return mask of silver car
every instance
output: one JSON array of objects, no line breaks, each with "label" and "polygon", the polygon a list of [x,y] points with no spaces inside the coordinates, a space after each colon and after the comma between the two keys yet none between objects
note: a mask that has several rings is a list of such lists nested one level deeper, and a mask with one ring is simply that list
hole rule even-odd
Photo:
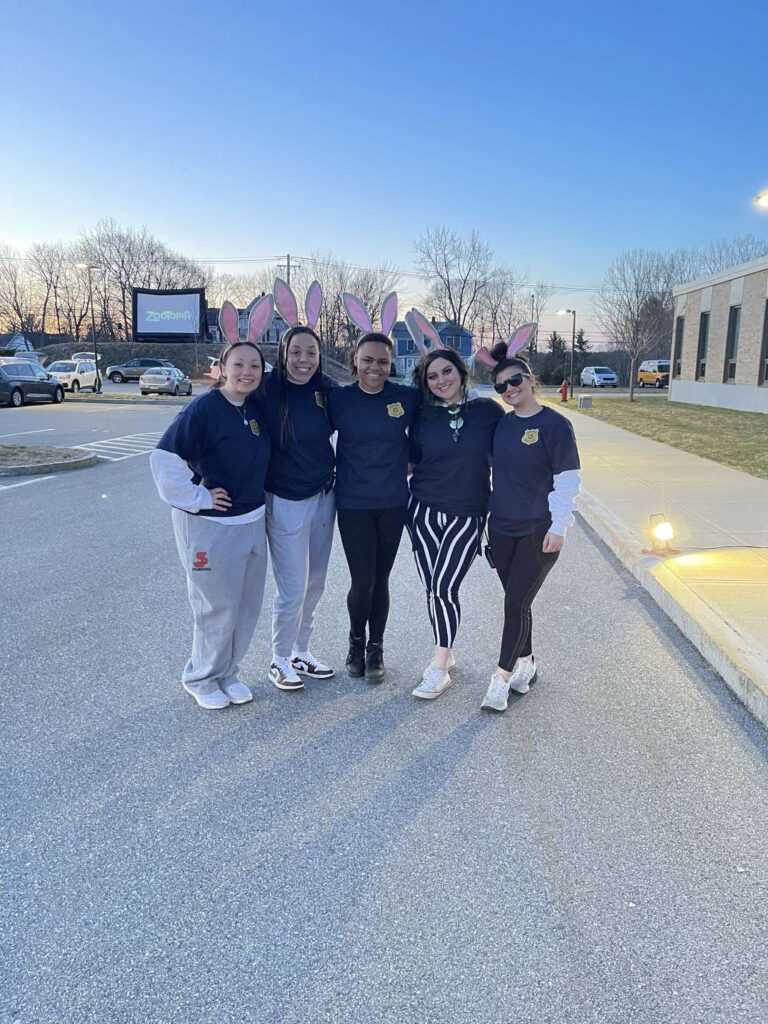
[{"label": "silver car", "polygon": [[108,366],[105,372],[107,377],[114,383],[119,384],[129,380],[138,380],[149,367],[173,367],[172,361],[150,358],[135,358],[118,365]]},{"label": "silver car", "polygon": [[169,367],[153,367],[146,370],[139,379],[139,386],[142,395],[147,395],[152,393],[176,395],[185,394],[191,397],[193,388],[191,379],[179,369],[173,366]]}]

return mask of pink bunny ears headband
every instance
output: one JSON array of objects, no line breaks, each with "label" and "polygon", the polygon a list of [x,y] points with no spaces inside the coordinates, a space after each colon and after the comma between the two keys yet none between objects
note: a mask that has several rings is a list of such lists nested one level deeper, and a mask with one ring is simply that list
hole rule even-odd
[{"label": "pink bunny ears headband", "polygon": [[[537,328],[537,323],[530,322],[518,327],[509,337],[504,358],[511,359],[531,342]],[[500,360],[496,360],[484,345],[473,354],[475,359],[493,368],[499,365]]]},{"label": "pink bunny ears headband", "polygon": [[[254,303],[248,318],[247,342],[255,345],[270,327],[274,313],[274,306],[272,294],[263,296]],[[227,342],[231,345],[240,343],[239,330],[239,314],[235,306],[226,299],[222,304],[219,314],[219,327]]]},{"label": "pink bunny ears headband", "polygon": [[[414,343],[424,356],[435,350],[444,349],[445,347],[434,325],[416,308],[412,308],[404,317],[406,326]],[[426,346],[425,339],[430,340],[430,347]]]},{"label": "pink bunny ears headband", "polygon": [[[296,296],[289,285],[280,278],[276,278],[273,290],[277,309],[290,328],[300,326]],[[306,325],[313,330],[318,322],[322,307],[323,295],[319,281],[313,280],[306,293],[304,308],[306,317]]]},{"label": "pink bunny ears headband", "polygon": [[[360,299],[345,291],[342,295],[342,302],[350,320],[366,334],[375,332],[371,319],[364,304]],[[381,312],[381,334],[389,336],[397,316],[397,294],[393,291],[388,294],[382,303]]]}]

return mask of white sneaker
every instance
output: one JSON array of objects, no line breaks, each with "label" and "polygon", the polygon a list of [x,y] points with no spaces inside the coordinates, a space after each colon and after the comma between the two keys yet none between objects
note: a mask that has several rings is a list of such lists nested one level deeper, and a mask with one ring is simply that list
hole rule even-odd
[{"label": "white sneaker", "polygon": [[[446,671],[450,671],[452,669],[456,667],[456,659],[452,651],[446,667]],[[430,666],[431,667],[435,667],[434,658]]]},{"label": "white sneaker", "polygon": [[508,700],[509,682],[504,680],[498,673],[493,673],[491,680],[483,700],[480,708],[493,710],[499,712],[504,712],[508,706]]},{"label": "white sneaker", "polygon": [[183,688],[195,699],[198,705],[202,708],[211,710],[224,708],[230,705],[231,701],[227,694],[220,689],[215,690],[211,693],[201,694],[189,688],[188,684],[182,683]]},{"label": "white sneaker", "polygon": [[294,669],[289,659],[281,658],[275,661],[270,665],[269,672],[269,678],[277,688],[287,691],[292,691],[299,690],[304,688],[304,683]]},{"label": "white sneaker", "polygon": [[316,660],[308,651],[304,654],[291,656],[291,665],[297,674],[316,679],[327,679],[333,677],[335,671],[329,666]]},{"label": "white sneaker", "polygon": [[253,700],[253,695],[248,686],[237,679],[231,679],[228,681],[223,682],[221,688],[234,704],[243,704]]},{"label": "white sneaker", "polygon": [[534,660],[522,659],[518,659],[515,669],[509,680],[509,688],[520,694],[524,694],[529,692],[530,685],[535,681],[537,674],[536,666]]},{"label": "white sneaker", "polygon": [[421,681],[418,685],[412,692],[412,696],[423,699],[437,699],[451,683],[451,679],[447,671],[440,670],[431,664],[425,671]]}]

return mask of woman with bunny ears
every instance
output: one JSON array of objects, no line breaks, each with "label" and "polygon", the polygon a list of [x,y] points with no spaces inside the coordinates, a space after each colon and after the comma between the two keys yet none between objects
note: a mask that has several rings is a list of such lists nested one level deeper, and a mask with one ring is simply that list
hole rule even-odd
[{"label": "woman with bunny ears", "polygon": [[[434,657],[412,695],[422,699],[437,699],[451,683],[449,670],[455,663],[452,650],[460,622],[459,588],[480,549],[490,493],[490,458],[496,426],[504,414],[496,401],[468,392],[468,369],[458,353],[444,347],[435,327],[416,309],[405,316],[406,327],[424,356],[414,371],[414,379],[424,399],[411,431],[411,458],[414,468],[411,477],[407,524],[418,571],[427,595],[428,612],[435,642]],[[431,350],[425,347],[425,336],[431,343]]]},{"label": "woman with bunny ears", "polygon": [[394,346],[389,335],[397,315],[397,295],[392,291],[382,304],[380,333],[375,331],[362,301],[346,292],[341,297],[350,320],[362,330],[353,354],[353,370],[358,382],[334,390],[327,396],[331,426],[338,431],[335,494],[340,535],[350,571],[351,584],[347,599],[350,622],[350,643],[346,666],[350,675],[378,684],[384,677],[383,642],[389,607],[389,576],[395,560],[405,522],[408,497],[407,475],[409,458],[408,431],[420,396],[415,389],[389,381]]},{"label": "woman with bunny ears", "polygon": [[322,373],[319,336],[314,331],[322,306],[322,291],[317,280],[310,285],[305,300],[306,326],[300,324],[295,294],[279,277],[274,284],[275,305],[289,326],[278,346],[277,364],[265,384],[265,405],[272,442],[272,452],[266,483],[266,525],[276,589],[273,606],[273,657],[268,676],[277,688],[290,692],[304,688],[302,677],[324,680],[333,676],[333,669],[314,657],[309,650],[315,609],[323,593],[332,544],[335,516],[333,488],[335,459],[325,398],[336,382]]},{"label": "woman with bunny ears", "polygon": [[496,345],[491,352],[481,348],[475,357],[489,365],[494,388],[512,412],[500,421],[493,441],[493,488],[490,503],[489,539],[492,558],[505,592],[503,633],[498,663],[481,706],[499,712],[507,710],[509,689],[524,695],[537,676],[532,647],[532,603],[563,547],[567,527],[571,524],[580,484],[579,456],[571,423],[559,413],[537,402],[535,378],[527,361],[516,354],[530,338],[521,340],[517,331],[507,344]]},{"label": "woman with bunny ears", "polygon": [[263,599],[267,556],[264,515],[266,478],[271,445],[263,413],[254,396],[263,380],[264,359],[256,344],[270,325],[273,315],[272,296],[262,297],[249,314],[248,342],[239,341],[237,308],[225,301],[218,321],[228,344],[220,357],[221,377],[211,390],[190,402],[169,425],[149,459],[160,497],[172,506],[172,521],[178,552],[187,575],[187,587],[194,622],[192,652],[182,675],[182,685],[203,709],[218,709],[252,700],[252,692],[238,677],[239,664],[253,638]]}]

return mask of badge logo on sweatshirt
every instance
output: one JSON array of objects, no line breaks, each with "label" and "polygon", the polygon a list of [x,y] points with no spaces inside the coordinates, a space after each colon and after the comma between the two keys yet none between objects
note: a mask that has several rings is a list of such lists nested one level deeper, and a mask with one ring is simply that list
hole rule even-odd
[{"label": "badge logo on sweatshirt", "polygon": [[393,418],[399,418],[404,415],[405,411],[401,403],[399,402],[387,404],[387,411],[389,416]]},{"label": "badge logo on sweatshirt", "polygon": [[316,403],[318,407],[324,409],[326,405],[324,395],[322,391],[315,391],[314,394]]},{"label": "badge logo on sweatshirt", "polygon": [[521,439],[522,443],[526,445],[531,445],[537,443],[539,439],[539,428],[526,430]]},{"label": "badge logo on sweatshirt", "polygon": [[195,559],[192,564],[193,570],[200,571],[210,571],[208,564],[208,559],[207,552],[203,551],[199,551],[195,553]]},{"label": "badge logo on sweatshirt", "polygon": [[260,436],[260,428],[259,424],[255,419],[251,419],[249,422],[250,429],[252,433],[256,436]]}]

